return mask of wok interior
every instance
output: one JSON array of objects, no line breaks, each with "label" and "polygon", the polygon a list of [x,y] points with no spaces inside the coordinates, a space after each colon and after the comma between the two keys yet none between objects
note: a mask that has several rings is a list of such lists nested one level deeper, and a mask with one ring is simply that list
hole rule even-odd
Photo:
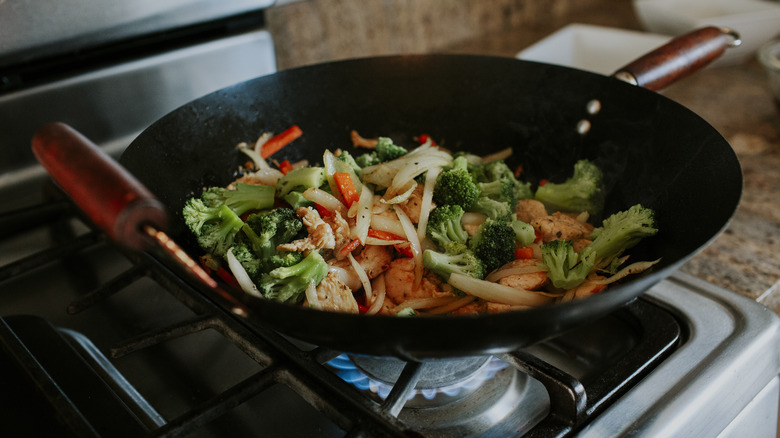
[{"label": "wok interior", "polygon": [[[334,314],[248,298],[236,291],[252,310],[255,318],[297,338],[350,351],[410,357],[474,354],[507,350],[532,343],[617,308],[665,277],[718,234],[734,212],[741,192],[741,173],[735,155],[723,138],[698,116],[658,94],[594,74],[559,67],[510,59],[455,55],[433,55],[378,58],[347,61],[285,71],[227,88],[195,101],[167,115],[139,136],[120,159],[169,208],[172,218],[171,235],[194,256],[201,253],[180,217],[184,201],[206,186],[227,184],[247,157],[232,148],[239,142],[252,142],[264,131],[278,132],[297,123],[305,134],[273,158],[290,160],[309,159],[312,164],[320,163],[324,149],[350,149],[349,133],[353,128],[366,137],[388,136],[401,146],[414,147],[413,136],[426,133],[451,150],[467,150],[481,155],[507,147],[515,148],[509,165],[523,164],[525,178],[535,183],[542,178],[557,180],[567,177],[576,159],[592,158],[606,171],[608,187],[605,215],[640,203],[655,210],[659,233],[631,250],[632,260],[663,259],[650,273],[630,279],[600,295],[573,303],[497,315],[408,319]],[[576,124],[586,118],[593,128],[585,135],[577,133]],[[587,103],[595,98],[602,104],[597,115],[586,112]],[[466,334],[447,342],[454,330]]]}]

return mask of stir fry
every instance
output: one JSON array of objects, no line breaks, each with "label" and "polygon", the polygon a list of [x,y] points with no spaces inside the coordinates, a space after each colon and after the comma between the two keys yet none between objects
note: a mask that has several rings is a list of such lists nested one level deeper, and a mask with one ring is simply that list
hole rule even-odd
[{"label": "stir fry", "polygon": [[601,213],[604,201],[602,170],[588,160],[577,161],[568,180],[558,183],[540,183],[536,188],[521,179],[520,169],[512,169],[506,164],[511,148],[486,156],[449,152],[427,136],[418,137],[419,144],[410,149],[396,144],[389,138],[366,139],[353,130],[351,140],[358,153],[324,150],[321,164],[276,162],[272,156],[303,133],[296,125],[276,136],[264,134],[252,145],[244,143],[237,146],[250,158],[238,178],[226,187],[208,187],[185,203],[182,216],[204,250],[203,265],[243,291],[257,297],[338,312],[396,315],[400,316],[497,312],[569,301],[603,291],[609,284],[652,267],[659,260],[628,263],[625,251],[656,232],[652,210],[638,204],[608,217],[600,225],[590,224],[587,219]]}]

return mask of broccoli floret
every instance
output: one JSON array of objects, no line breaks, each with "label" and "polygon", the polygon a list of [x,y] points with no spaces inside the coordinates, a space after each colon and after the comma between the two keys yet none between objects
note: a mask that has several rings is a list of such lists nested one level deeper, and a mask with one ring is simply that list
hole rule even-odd
[{"label": "broccoli floret", "polygon": [[515,232],[507,221],[501,221],[488,218],[479,227],[476,234],[470,239],[468,244],[470,248],[478,258],[482,260],[485,267],[485,271],[488,273],[509,262],[514,259],[515,239]]},{"label": "broccoli floret", "polygon": [[459,205],[439,205],[430,213],[426,230],[426,234],[437,244],[442,247],[448,242],[453,242],[466,243],[468,238],[468,234],[463,227],[461,221],[464,211]]},{"label": "broccoli floret", "polygon": [[262,275],[259,283],[258,288],[265,297],[269,299],[273,299],[282,302],[288,302],[295,303],[300,302],[306,289],[312,281],[318,285],[328,273],[328,265],[318,251],[313,251],[298,263],[290,266],[280,267]]},{"label": "broccoli floret", "polygon": [[465,157],[461,156],[454,159],[452,167],[441,172],[437,179],[434,187],[433,200],[438,205],[460,205],[465,211],[469,211],[470,208],[480,195],[480,189],[474,181],[467,169],[468,164]]},{"label": "broccoli floret", "polygon": [[253,281],[258,281],[262,272],[261,261],[254,253],[249,245],[243,242],[238,242],[233,248],[233,254]]},{"label": "broccoli floret", "polygon": [[280,266],[284,266],[285,257],[289,257],[286,252],[281,252],[276,249],[278,245],[286,243],[301,237],[304,232],[303,223],[291,209],[285,208],[278,208],[269,212],[250,215],[242,229],[249,241],[253,251],[261,260],[262,268],[266,272]]},{"label": "broccoli floret", "polygon": [[378,164],[381,162],[377,156],[376,150],[375,151],[367,152],[355,157],[356,164],[362,168]]},{"label": "broccoli floret", "polygon": [[292,190],[303,192],[308,188],[318,188],[327,182],[325,171],[323,167],[302,167],[304,168],[293,169],[279,179],[276,188],[278,198],[284,198]]},{"label": "broccoli floret", "polygon": [[470,170],[474,179],[478,182],[483,183],[490,183],[496,181],[502,181],[511,185],[513,204],[518,200],[533,198],[530,183],[520,181],[515,177],[513,172],[504,161],[494,161],[480,165],[472,166]]},{"label": "broccoli floret", "polygon": [[579,254],[574,251],[572,242],[563,240],[554,240],[541,245],[543,263],[548,269],[547,275],[555,287],[566,289],[570,289],[575,287],[582,283],[594,266],[595,260],[595,254]]},{"label": "broccoli floret", "polygon": [[591,232],[592,243],[581,251],[583,255],[594,253],[600,267],[611,263],[613,259],[621,255],[625,250],[634,246],[643,238],[656,234],[658,230],[655,226],[653,210],[638,204],[628,209],[614,214],[603,221],[602,226],[595,229]]},{"label": "broccoli floret", "polygon": [[336,157],[340,160],[348,164],[358,176],[360,174],[362,167],[358,164],[353,156],[347,151],[341,151]]},{"label": "broccoli floret", "polygon": [[515,239],[518,247],[525,247],[533,243],[536,239],[536,234],[534,228],[530,224],[516,219],[515,215],[512,215],[512,220],[511,218],[510,225],[515,233]]},{"label": "broccoli floret", "polygon": [[428,249],[423,252],[423,265],[428,269],[442,277],[446,282],[452,273],[457,273],[481,279],[486,275],[484,263],[464,244],[451,243],[448,247],[445,253],[435,251]]},{"label": "broccoli floret", "polygon": [[302,192],[295,191],[291,191],[283,197],[283,200],[289,204],[293,210],[297,211],[298,208],[303,207],[314,207],[314,202],[304,198]]},{"label": "broccoli floret", "polygon": [[204,250],[217,256],[224,257],[229,247],[233,244],[236,233],[240,230],[244,223],[239,216],[224,204],[217,207],[207,207],[201,198],[190,198],[185,204],[182,213],[186,224],[196,237],[199,244]]},{"label": "broccoli floret", "polygon": [[407,149],[394,144],[390,138],[386,137],[379,137],[377,143],[375,150],[377,159],[381,162],[391,161],[408,153]]},{"label": "broccoli floret", "polygon": [[238,215],[242,215],[247,212],[253,210],[264,210],[272,207],[274,203],[275,188],[271,186],[236,183],[235,190],[231,190],[220,187],[213,187],[209,188],[202,193],[201,198],[208,207],[217,207],[222,204],[226,205]]},{"label": "broccoli floret", "polygon": [[596,165],[587,160],[580,160],[575,164],[572,176],[562,183],[555,183],[549,182],[539,187],[536,192],[535,198],[543,203],[549,211],[578,212],[586,211],[593,216],[600,215],[604,202],[603,173]]},{"label": "broccoli floret", "polygon": [[484,196],[479,196],[476,200],[470,207],[469,211],[485,214],[487,216],[492,219],[504,221],[508,221],[511,217],[513,210],[509,202],[497,200]]},{"label": "broccoli floret", "polygon": [[478,182],[477,184],[481,192],[481,196],[501,201],[508,202],[513,206],[515,202],[513,187],[513,185],[511,181],[507,179],[501,179],[488,182]]}]

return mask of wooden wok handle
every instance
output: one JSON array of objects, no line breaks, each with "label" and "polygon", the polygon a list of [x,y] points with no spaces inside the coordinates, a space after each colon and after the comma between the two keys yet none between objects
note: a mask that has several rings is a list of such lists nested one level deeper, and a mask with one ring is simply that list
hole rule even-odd
[{"label": "wooden wok handle", "polygon": [[739,46],[741,42],[739,34],[730,29],[712,26],[708,26],[677,37],[662,46],[617,70],[612,76],[621,80],[655,91],[661,90],[672,83],[707,65],[722,55],[727,48]]},{"label": "wooden wok handle", "polygon": [[161,202],[131,174],[86,137],[67,125],[60,123],[52,123],[44,126],[37,131],[32,140],[32,149],[38,160],[53,178],[72,199],[93,221],[115,241],[134,250],[145,250],[155,245],[155,240],[142,229],[147,225],[162,231],[167,225],[167,215]]}]

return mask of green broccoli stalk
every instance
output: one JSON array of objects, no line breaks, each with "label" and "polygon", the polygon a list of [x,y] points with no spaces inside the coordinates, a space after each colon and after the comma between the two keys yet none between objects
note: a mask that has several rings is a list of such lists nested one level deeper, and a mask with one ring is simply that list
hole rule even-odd
[{"label": "green broccoli stalk", "polygon": [[602,226],[593,230],[591,234],[592,243],[581,251],[583,257],[593,254],[601,267],[609,265],[613,260],[621,255],[625,250],[634,246],[643,238],[656,234],[658,230],[655,226],[654,219],[654,211],[639,204],[636,204],[628,209],[614,214],[603,221]]},{"label": "green broccoli stalk", "polygon": [[236,183],[235,190],[231,190],[220,187],[213,187],[209,188],[202,193],[201,198],[208,207],[215,207],[225,204],[239,216],[251,210],[262,210],[272,208],[274,204],[275,187],[271,186]]},{"label": "green broccoli stalk", "polygon": [[423,264],[426,268],[435,273],[447,281],[452,273],[458,273],[476,278],[483,279],[486,273],[484,263],[464,244],[450,244],[446,253],[439,252],[428,249],[423,252]]},{"label": "green broccoli stalk", "polygon": [[554,240],[541,245],[543,263],[548,269],[547,275],[555,287],[563,289],[570,289],[575,287],[582,283],[594,266],[595,260],[595,253],[587,254],[579,254],[575,252],[571,241],[558,240]]},{"label": "green broccoli stalk", "polygon": [[280,266],[289,266],[290,262],[295,260],[295,253],[277,251],[277,245],[288,243],[294,239],[303,237],[304,230],[302,221],[298,217],[293,210],[286,208],[278,208],[268,212],[250,215],[242,228],[243,233],[247,237],[253,251],[261,260],[262,268],[266,272]]},{"label": "green broccoli stalk", "polygon": [[224,257],[227,251],[233,243],[236,235],[244,223],[239,216],[224,204],[217,207],[207,207],[201,198],[190,198],[185,204],[182,212],[185,223],[194,234],[200,246],[205,250],[220,257]]},{"label": "green broccoli stalk", "polygon": [[323,167],[302,167],[304,168],[293,169],[283,176],[277,182],[276,191],[277,197],[284,198],[292,190],[303,192],[308,188],[318,188],[327,182],[325,171]]},{"label": "green broccoli stalk", "polygon": [[495,220],[508,221],[511,217],[513,210],[509,202],[497,200],[483,196],[479,196],[471,206],[468,211],[485,214],[487,217]]},{"label": "green broccoli stalk", "polygon": [[472,166],[470,170],[475,181],[482,183],[489,183],[497,181],[501,181],[510,185],[512,191],[513,207],[516,200],[533,198],[530,183],[521,181],[516,178],[513,172],[504,161],[494,161],[488,163]]},{"label": "green broccoli stalk", "polygon": [[469,241],[468,246],[478,258],[482,260],[485,267],[485,271],[488,273],[500,267],[514,259],[515,239],[515,232],[507,221],[488,219],[480,225],[476,233]]},{"label": "green broccoli stalk", "polygon": [[461,221],[464,211],[459,205],[439,205],[430,213],[426,230],[426,234],[438,245],[442,247],[449,242],[456,242],[465,244],[468,238],[468,234],[463,227]]},{"label": "green broccoli stalk", "polygon": [[530,224],[516,219],[515,215],[512,215],[512,219],[510,221],[510,225],[515,233],[515,240],[518,247],[525,247],[533,243],[536,239],[536,234],[534,228]]},{"label": "green broccoli stalk", "polygon": [[301,207],[314,207],[315,203],[307,199],[303,196],[302,192],[294,191],[289,191],[282,199],[289,204],[294,211]]},{"label": "green broccoli stalk", "polygon": [[264,297],[282,302],[288,302],[295,303],[300,302],[304,295],[306,289],[312,280],[317,286],[328,273],[328,265],[318,251],[313,251],[300,262],[290,266],[280,267],[262,275],[258,285],[258,289]]},{"label": "green broccoli stalk", "polygon": [[562,183],[555,183],[549,182],[539,187],[536,192],[535,198],[544,204],[548,211],[576,212],[577,213],[586,211],[593,216],[600,215],[604,202],[604,196],[603,173],[596,165],[587,160],[581,160],[574,164],[573,175]]},{"label": "green broccoli stalk", "polygon": [[468,165],[465,157],[461,156],[454,159],[452,167],[441,172],[436,181],[434,187],[433,200],[438,205],[458,205],[467,211],[480,195],[480,189],[474,181],[467,169]]}]

